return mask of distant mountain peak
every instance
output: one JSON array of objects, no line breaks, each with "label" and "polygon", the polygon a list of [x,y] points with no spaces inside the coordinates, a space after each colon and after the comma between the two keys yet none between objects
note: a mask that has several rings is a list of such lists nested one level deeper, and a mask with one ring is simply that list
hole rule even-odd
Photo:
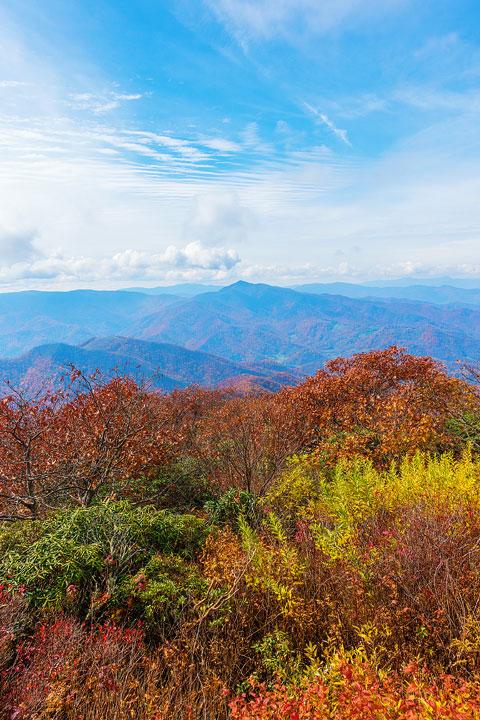
[{"label": "distant mountain peak", "polygon": [[223,288],[218,292],[219,296],[230,293],[237,290],[253,295],[259,295],[267,293],[276,294],[284,293],[289,294],[296,293],[295,289],[272,285],[265,283],[252,283],[244,280],[240,280]]}]

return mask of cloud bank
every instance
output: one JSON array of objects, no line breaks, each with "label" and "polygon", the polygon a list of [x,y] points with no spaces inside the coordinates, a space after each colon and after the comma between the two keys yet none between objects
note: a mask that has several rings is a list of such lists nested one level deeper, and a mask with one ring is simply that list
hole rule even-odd
[{"label": "cloud bank", "polygon": [[236,251],[223,248],[209,248],[196,241],[181,248],[171,245],[162,252],[150,253],[133,249],[128,249],[108,257],[68,256],[59,251],[33,259],[21,259],[18,253],[11,264],[3,264],[8,257],[2,253],[0,264],[0,282],[8,284],[24,280],[55,280],[61,282],[92,282],[104,280],[162,280],[171,278],[186,279],[197,277],[207,277],[220,280],[239,263],[240,259]]}]

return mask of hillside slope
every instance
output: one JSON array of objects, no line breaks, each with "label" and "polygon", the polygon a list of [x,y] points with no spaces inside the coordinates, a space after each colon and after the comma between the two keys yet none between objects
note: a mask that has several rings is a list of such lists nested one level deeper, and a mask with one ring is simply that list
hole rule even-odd
[{"label": "hillside slope", "polygon": [[10,293],[0,293],[0,357],[15,357],[43,343],[60,342],[75,344],[82,342],[93,336],[100,336],[121,333],[124,327],[134,321],[152,312],[158,312],[172,303],[181,302],[180,298],[170,295],[149,296],[141,293],[113,291],[77,290],[68,292],[52,292],[30,291]]},{"label": "hillside slope", "polygon": [[273,368],[251,367],[247,364],[240,365],[219,357],[169,344],[163,344],[120,337],[92,338],[79,346],[60,343],[42,345],[17,358],[0,360],[0,383],[9,380],[13,387],[21,385],[31,390],[46,386],[56,388],[71,363],[88,375],[98,370],[106,374],[115,369],[138,380],[145,379],[157,390],[168,391],[194,384],[210,387],[235,387],[239,389],[276,390],[285,385],[296,384],[301,375],[280,366]]},{"label": "hillside slope", "polygon": [[[153,352],[154,364],[167,363],[166,375],[182,382],[224,382],[224,372],[197,373],[196,366],[184,357],[177,365],[186,367],[184,372],[172,373],[175,362],[164,354],[157,358],[151,347],[147,354],[131,341],[127,345],[125,337],[140,341],[173,345],[215,356],[222,359],[238,364],[247,362],[249,373],[252,365],[265,362],[281,365],[280,373],[295,368],[307,374],[314,372],[328,359],[395,344],[419,355],[430,355],[454,370],[457,360],[475,363],[480,357],[480,307],[473,304],[447,303],[440,304],[400,298],[353,298],[342,295],[309,293],[262,284],[238,283],[190,298],[129,292],[78,291],[66,293],[11,293],[0,295],[0,357],[12,358],[46,343],[61,343],[72,346],[88,342],[92,337],[109,338],[116,336],[116,348],[106,347],[104,339],[84,348],[114,353],[152,365],[148,353]],[[474,290],[434,288],[444,299],[466,297],[466,293],[478,293]],[[271,376],[278,371],[272,368],[266,373],[257,369],[252,375]],[[432,288],[423,288],[420,294],[428,294]],[[118,335],[123,338],[120,349]]]},{"label": "hillside slope", "polygon": [[310,372],[315,371],[327,358],[395,345],[405,346],[411,352],[422,355],[429,354],[451,366],[456,360],[475,361],[480,355],[480,309],[454,305],[439,305],[402,300],[354,299],[336,295],[316,295],[265,285],[240,282],[213,293],[200,295],[187,302],[174,305],[132,324],[127,330],[127,334],[149,340],[174,342],[196,350],[211,352],[235,361],[259,362],[266,359]]}]

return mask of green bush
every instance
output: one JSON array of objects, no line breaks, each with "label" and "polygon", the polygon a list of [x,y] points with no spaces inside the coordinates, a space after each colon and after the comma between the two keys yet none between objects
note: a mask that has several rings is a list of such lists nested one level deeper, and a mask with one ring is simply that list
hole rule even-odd
[{"label": "green bush", "polygon": [[160,468],[156,477],[152,478],[140,478],[130,481],[128,487],[128,498],[141,504],[148,503],[158,508],[167,508],[185,511],[202,509],[205,503],[215,499],[216,495],[210,483],[203,473],[195,459],[188,457],[171,465]]},{"label": "green bush", "polygon": [[205,596],[208,589],[208,583],[200,574],[195,565],[178,556],[154,555],[139,572],[126,578],[120,589],[118,601],[124,606],[130,602],[132,606],[131,614],[135,616],[140,615],[150,627],[155,626],[161,626],[184,620],[185,613],[192,609],[194,602]]},{"label": "green bush", "polygon": [[470,447],[477,453],[480,449],[480,412],[467,411],[456,415],[448,420],[447,426],[461,448]]},{"label": "green bush", "polygon": [[229,525],[235,528],[237,525],[239,517],[242,516],[251,521],[255,521],[259,512],[256,499],[253,493],[246,491],[240,491],[235,488],[231,488],[218,498],[207,502],[204,508],[212,524],[221,525]]},{"label": "green bush", "polygon": [[53,514],[42,523],[29,522],[0,528],[0,583],[11,584],[15,589],[23,585],[31,604],[43,607],[54,604],[58,606],[67,605],[70,609],[87,615],[99,611],[101,597],[115,598],[118,586],[127,577],[137,572],[159,553],[166,555],[176,553],[180,558],[193,559],[208,535],[207,521],[192,515],[175,514],[166,510],[158,511],[151,507],[135,508],[126,502],[102,503],[86,508],[70,508]]}]

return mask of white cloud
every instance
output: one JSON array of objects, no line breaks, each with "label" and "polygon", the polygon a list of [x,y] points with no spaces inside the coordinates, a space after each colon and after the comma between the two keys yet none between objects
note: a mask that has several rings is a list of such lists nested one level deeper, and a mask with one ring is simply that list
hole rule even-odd
[{"label": "white cloud", "polygon": [[322,122],[340,139],[347,145],[351,146],[351,142],[349,140],[347,136],[346,130],[338,128],[335,125],[328,117],[328,116],[323,113],[319,113],[319,117]]},{"label": "white cloud", "polygon": [[265,155],[272,153],[273,148],[270,144],[263,141],[260,136],[258,122],[250,122],[245,127],[240,134],[242,138],[244,147],[251,152],[261,153]]},{"label": "white cloud", "polygon": [[29,83],[24,82],[15,80],[0,80],[0,88],[10,88],[23,87],[28,85]]},{"label": "white cloud", "polygon": [[443,278],[448,277],[468,279],[478,279],[480,275],[480,262],[474,263],[447,263],[437,264],[407,260],[394,263],[375,263],[369,268],[369,272],[365,272],[365,268],[348,261],[329,264],[307,262],[302,264],[264,264],[242,265],[238,270],[238,276],[249,282],[267,282],[283,285],[288,284],[292,285],[310,282],[324,282],[341,281],[358,283],[371,280],[384,281],[396,279],[433,278]]},{"label": "white cloud", "polygon": [[379,97],[373,93],[362,93],[352,97],[340,98],[335,101],[325,101],[326,105],[334,108],[336,115],[343,118],[354,119],[368,116],[376,112],[385,111],[388,107],[388,99]]},{"label": "white cloud", "polygon": [[224,23],[231,34],[244,46],[252,39],[276,38],[280,35],[289,39],[305,34],[322,34],[350,21],[365,22],[406,4],[407,0],[205,0],[206,4],[219,20]]},{"label": "white cloud", "polygon": [[211,248],[204,247],[200,242],[193,242],[188,244],[185,248],[179,249],[175,246],[169,246],[166,250],[163,256],[165,261],[179,268],[187,267],[200,268],[206,270],[229,270],[239,263],[240,259],[238,253],[234,250],[221,247]]},{"label": "white cloud", "polygon": [[351,146],[351,143],[348,138],[346,130],[338,128],[335,125],[328,117],[326,114],[319,111],[306,102],[304,105],[307,109],[317,117],[319,121],[329,128],[340,140],[349,146]]},{"label": "white cloud", "polygon": [[262,146],[262,141],[260,140],[259,133],[258,123],[254,122],[250,122],[244,129],[241,134],[243,139],[244,145],[248,148],[257,148]]},{"label": "white cloud", "polygon": [[242,203],[235,192],[218,190],[214,192],[198,194],[194,199],[195,202],[193,212],[186,224],[185,233],[198,238],[204,243],[210,245],[215,245],[223,243],[235,244],[244,239],[255,223],[255,216],[251,209]]},{"label": "white cloud", "polygon": [[398,102],[403,103],[422,110],[468,113],[473,113],[477,114],[480,110],[480,92],[477,88],[470,90],[461,92],[420,86],[406,86],[397,90],[392,93],[392,99]]},{"label": "white cloud", "polygon": [[201,277],[217,278],[232,270],[240,261],[238,254],[233,249],[217,248],[208,248],[197,242],[192,242],[182,248],[172,245],[168,246],[163,252],[150,253],[133,249],[128,249],[108,257],[68,256],[59,251],[38,258],[12,256],[13,263],[0,263],[0,283],[9,284],[24,280],[54,280],[58,282],[84,281],[89,282],[101,280],[105,278],[109,280],[160,280],[173,275],[180,278],[192,276],[192,272]]},{"label": "white cloud", "polygon": [[70,106],[76,110],[84,110],[89,111],[96,115],[100,116],[110,112],[120,107],[121,103],[136,100],[142,98],[142,94],[132,94],[120,93],[113,91],[109,91],[100,94],[90,93],[74,93],[70,95]]},{"label": "white cloud", "polygon": [[115,97],[119,100],[123,100],[127,101],[140,99],[142,98],[142,94],[130,94],[122,93],[120,94],[116,94]]},{"label": "white cloud", "polygon": [[[71,121],[8,122],[0,117],[0,222],[13,238],[25,235],[25,227],[39,230],[31,246],[42,254],[38,257],[3,260],[1,279],[4,288],[74,286],[91,281],[101,288],[107,282],[143,279],[234,279],[257,268],[257,279],[294,282],[297,271],[312,279],[347,277],[333,252],[342,247],[353,279],[373,278],[393,267],[399,275],[404,262],[425,264],[433,256],[439,268],[449,266],[454,256],[462,266],[478,266],[480,215],[480,184],[477,155],[469,150],[478,142],[477,124],[434,126],[417,138],[410,138],[392,152],[372,161],[341,157],[324,147],[284,155],[280,160],[275,155],[261,156],[246,171],[227,169],[184,154],[180,150],[198,150],[193,139],[175,138],[164,133],[126,132],[94,123],[80,127]],[[352,269],[348,249],[360,244],[364,250]],[[243,263],[239,261],[234,249],[241,243]],[[214,151],[205,150],[204,157],[214,158]],[[467,143],[461,153],[457,150],[462,142]],[[29,253],[28,241],[21,252]],[[441,145],[446,136],[451,144]]]},{"label": "white cloud", "polygon": [[434,264],[430,263],[407,260],[406,261],[384,266],[379,265],[375,267],[376,273],[375,278],[391,279],[412,278],[418,277],[419,278],[451,277],[458,278],[478,278],[480,274],[480,263],[452,263]]},{"label": "white cloud", "polygon": [[[173,135],[160,126],[144,129],[133,111],[123,127],[110,104],[133,110],[140,97],[99,81],[93,87],[111,87],[104,92],[70,92],[52,68],[31,62],[27,72],[20,53],[0,43],[0,54],[10,77],[28,80],[29,86],[8,117],[6,108],[0,117],[0,221],[11,239],[0,242],[2,287],[73,285],[91,282],[102,288],[108,282],[147,279],[234,279],[242,276],[265,280],[350,277],[359,279],[376,275],[452,267],[452,256],[458,260],[458,273],[478,268],[480,224],[478,156],[479,141],[477,92],[442,93],[426,88],[402,88],[395,97],[386,92],[389,110],[399,102],[439,111],[420,135],[398,143],[394,150],[372,160],[313,146],[309,134],[291,144],[288,125],[280,123],[271,145],[266,144],[257,123],[249,123],[237,138],[234,123],[224,123],[225,137],[213,137],[199,125]],[[232,11],[231,27],[252,37],[269,37],[311,20],[313,32],[324,32],[326,8],[332,13],[331,23],[361,13],[377,12],[380,2],[325,2],[325,9],[319,1],[219,2],[217,7]],[[350,142],[345,130],[337,127],[338,118],[362,116],[383,108],[383,101],[372,94],[332,105],[315,100],[315,118],[346,145]],[[469,120],[445,125],[445,111],[465,114]],[[232,15],[247,8],[256,21],[237,22]],[[352,261],[348,249],[358,244],[365,250]],[[334,252],[340,246],[347,264],[339,264]],[[259,114],[263,134],[269,116]],[[242,263],[234,249],[241,242]],[[284,116],[296,128],[299,120]],[[24,228],[38,230],[36,237]]]},{"label": "white cloud", "polygon": [[40,253],[35,244],[37,233],[30,231],[18,232],[11,232],[5,229],[0,229],[0,265],[14,264],[20,262],[29,262],[39,257]]},{"label": "white cloud", "polygon": [[379,262],[372,264],[366,273],[364,267],[347,260],[329,264],[320,262],[288,263],[284,264],[275,262],[255,263],[242,262],[235,250],[222,248],[208,248],[196,241],[183,247],[169,246],[162,252],[152,253],[130,249],[115,254],[111,257],[70,256],[58,251],[32,261],[16,262],[12,265],[0,265],[0,284],[4,290],[21,287],[23,282],[29,287],[76,287],[90,284],[99,287],[123,286],[129,283],[148,282],[219,282],[226,284],[242,279],[252,282],[267,282],[280,285],[319,281],[341,280],[355,282],[366,280],[386,280],[400,278],[431,277],[452,277],[475,278],[480,275],[480,263],[445,263],[435,264],[411,259],[390,263]]},{"label": "white cloud", "polygon": [[222,138],[213,138],[209,139],[200,141],[200,144],[203,146],[226,154],[239,152],[242,148],[239,144],[230,140]]},{"label": "white cloud", "polygon": [[[137,143],[145,146],[156,146],[173,152],[189,161],[196,162],[205,162],[208,158],[207,154],[197,147],[194,141],[165,134],[161,134],[148,131],[131,130],[118,133],[115,135],[110,135],[108,139],[112,144],[125,143],[125,137],[133,137]],[[207,143],[199,142],[198,144],[207,148]],[[163,158],[168,157],[164,155]]]}]

